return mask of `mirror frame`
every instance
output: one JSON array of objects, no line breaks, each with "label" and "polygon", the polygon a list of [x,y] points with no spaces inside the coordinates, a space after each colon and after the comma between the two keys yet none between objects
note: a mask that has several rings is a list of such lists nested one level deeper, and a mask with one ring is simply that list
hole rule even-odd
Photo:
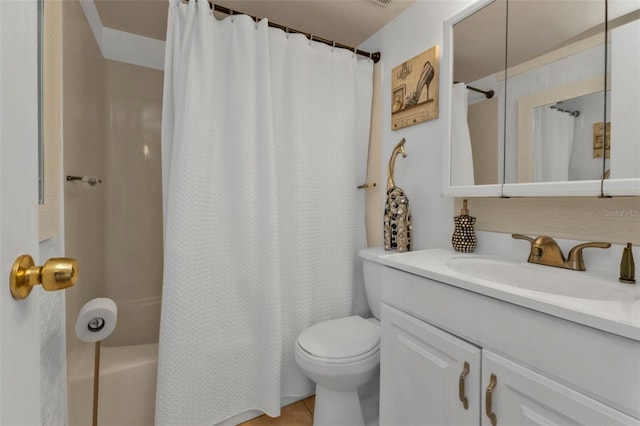
[{"label": "mirror frame", "polygon": [[441,84],[445,89],[441,91],[441,107],[445,113],[446,120],[444,156],[443,161],[442,193],[444,196],[459,197],[467,196],[472,197],[499,197],[502,193],[502,184],[451,186],[451,146],[452,106],[451,102],[453,83],[453,26],[486,6],[494,2],[496,0],[478,0],[468,5],[452,16],[444,21],[443,55],[441,61]]},{"label": "mirror frame", "polygon": [[[444,21],[443,59],[441,63],[442,70],[441,79],[444,88],[441,92],[441,105],[446,113],[445,146],[443,150],[443,169],[442,192],[443,196],[458,197],[520,197],[529,196],[534,197],[551,196],[640,196],[640,178],[586,180],[580,181],[524,183],[504,183],[504,174],[502,184],[480,185],[451,186],[451,104],[453,81],[453,29],[454,25],[496,0],[477,0]],[[608,63],[602,73],[609,75]],[[608,21],[605,25],[605,37],[608,30]],[[503,154],[502,159],[503,169],[505,159]]]}]

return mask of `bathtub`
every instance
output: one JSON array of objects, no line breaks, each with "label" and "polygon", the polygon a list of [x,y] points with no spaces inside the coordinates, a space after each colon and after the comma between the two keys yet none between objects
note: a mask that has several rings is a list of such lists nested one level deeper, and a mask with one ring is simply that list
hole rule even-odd
[{"label": "bathtub", "polygon": [[[154,424],[159,322],[160,316],[160,297],[148,297],[118,304],[118,320],[116,329],[111,337],[102,342],[100,366],[100,383],[98,413],[98,425],[103,426],[150,426]],[[92,418],[94,355],[94,344],[83,343],[67,357],[69,404],[68,417],[68,426],[85,426],[91,424]]]}]

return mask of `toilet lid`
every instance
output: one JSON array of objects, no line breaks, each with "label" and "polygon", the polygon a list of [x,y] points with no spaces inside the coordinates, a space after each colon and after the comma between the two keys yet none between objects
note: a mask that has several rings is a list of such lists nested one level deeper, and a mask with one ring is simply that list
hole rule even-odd
[{"label": "toilet lid", "polygon": [[380,342],[380,329],[377,325],[358,316],[353,316],[334,320],[325,321],[314,325],[302,332],[298,339],[298,344],[307,352],[316,357],[332,359],[342,359],[355,357],[373,350]]}]

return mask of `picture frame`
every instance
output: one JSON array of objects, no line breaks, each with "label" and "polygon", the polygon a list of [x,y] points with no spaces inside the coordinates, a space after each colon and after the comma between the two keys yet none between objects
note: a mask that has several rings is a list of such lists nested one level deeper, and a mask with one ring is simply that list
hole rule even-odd
[{"label": "picture frame", "polygon": [[392,131],[426,121],[438,118],[439,114],[439,45],[434,46],[397,66],[392,70],[391,125]]}]

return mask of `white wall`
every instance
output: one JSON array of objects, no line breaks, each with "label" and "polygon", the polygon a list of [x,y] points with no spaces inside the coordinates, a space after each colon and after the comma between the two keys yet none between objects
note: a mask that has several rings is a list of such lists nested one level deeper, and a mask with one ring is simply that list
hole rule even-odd
[{"label": "white wall", "polygon": [[[407,158],[398,158],[395,167],[394,179],[396,184],[405,190],[409,198],[412,211],[414,231],[413,250],[440,247],[449,247],[453,228],[453,198],[445,198],[441,196],[442,180],[442,160],[446,129],[446,115],[440,106],[439,118],[395,131],[391,131],[391,70],[396,66],[437,44],[440,48],[440,60],[442,64],[443,44],[443,21],[471,2],[464,0],[434,1],[418,0],[416,3],[364,42],[359,48],[370,51],[380,51],[382,55],[382,116],[378,118],[382,123],[382,143],[381,176],[386,176],[386,167],[393,148],[403,137],[407,140],[405,147]],[[473,203],[469,206],[473,214]],[[384,209],[384,204],[380,204],[380,209]],[[440,87],[440,94],[445,90]]]}]

